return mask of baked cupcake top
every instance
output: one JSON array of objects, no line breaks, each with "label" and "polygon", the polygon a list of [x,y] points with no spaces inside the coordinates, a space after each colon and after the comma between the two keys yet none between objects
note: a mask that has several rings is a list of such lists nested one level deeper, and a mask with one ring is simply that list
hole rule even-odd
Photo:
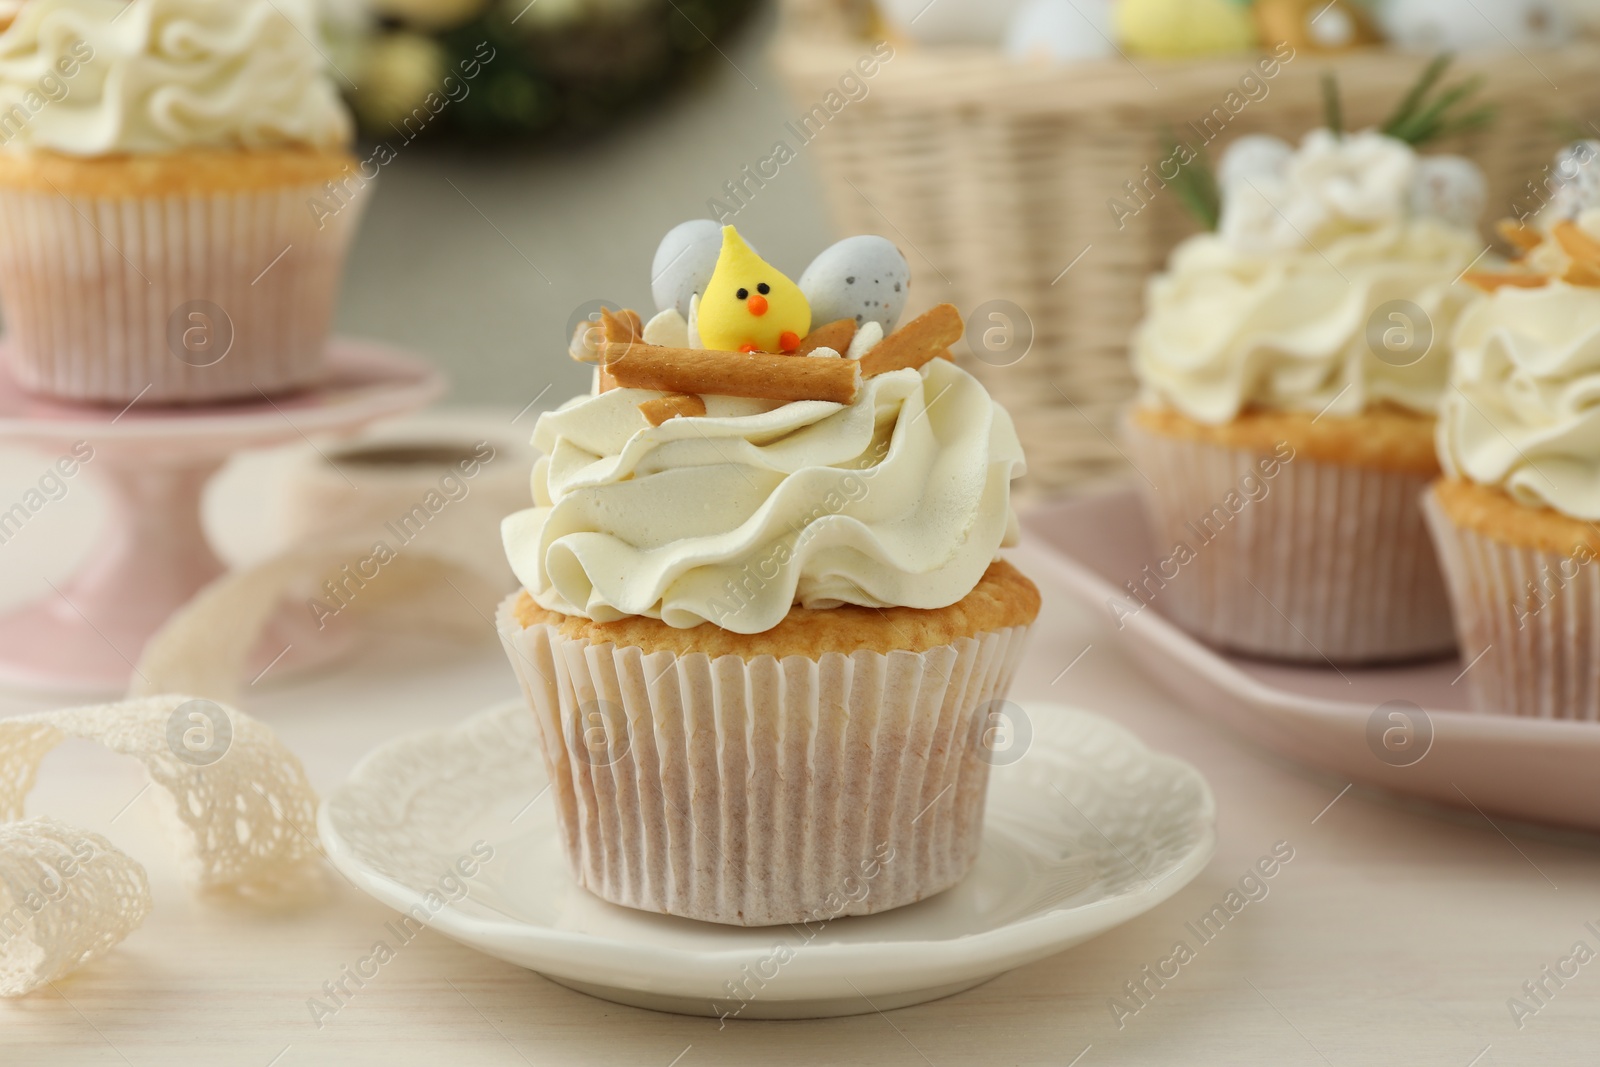
[{"label": "baked cupcake top", "polygon": [[[793,607],[945,608],[971,593],[1015,529],[1008,488],[1025,466],[1011,420],[975,379],[942,355],[961,332],[960,318],[946,304],[895,331],[898,306],[859,310],[862,320],[830,318],[859,292],[888,291],[904,262],[886,241],[819,256],[826,278],[807,273],[798,287],[755,256],[748,278],[716,267],[750,251],[730,230],[714,243],[714,226],[678,256],[698,273],[684,282],[691,311],[687,319],[673,306],[679,294],[657,292],[666,306],[643,330],[624,316],[610,316],[593,334],[580,327],[575,353],[604,362],[598,389],[540,417],[534,433],[533,507],[506,518],[503,540],[513,570],[541,608],[603,622],[643,615],[683,629],[707,622],[736,633],[761,633],[779,624]],[[795,350],[786,356],[739,338],[758,335],[768,317],[809,323],[816,308],[831,317],[813,328],[776,330],[771,347]],[[744,351],[704,348],[697,337],[700,328]],[[829,273],[829,256],[841,261],[837,278]]]},{"label": "baked cupcake top", "polygon": [[351,137],[351,122],[314,41],[318,32],[309,0],[27,0],[0,39],[0,143],[12,151],[44,150],[78,158],[128,153],[168,153],[193,148],[343,147]]},{"label": "baked cupcake top", "polygon": [[1550,507],[1578,520],[1600,520],[1600,142],[1586,142],[1559,156],[1552,173],[1563,182],[1550,206],[1527,229],[1506,225],[1506,235],[1524,246],[1525,255],[1504,273],[1480,272],[1469,277],[1493,291],[1464,314],[1455,338],[1456,356],[1451,386],[1442,399],[1437,437],[1441,465],[1448,475],[1503,490],[1525,505]]},{"label": "baked cupcake top", "polygon": [[1355,415],[1384,402],[1431,415],[1448,377],[1448,332],[1473,293],[1455,281],[1484,248],[1474,226],[1488,193],[1477,166],[1456,156],[1422,157],[1405,141],[1374,131],[1339,134],[1321,128],[1307,135],[1297,150],[1279,139],[1252,134],[1233,143],[1218,165],[1221,217],[1216,231],[1193,236],[1174,250],[1167,270],[1148,285],[1146,314],[1133,340],[1133,361],[1148,403],[1169,407],[1201,423],[1224,424],[1248,409]]}]

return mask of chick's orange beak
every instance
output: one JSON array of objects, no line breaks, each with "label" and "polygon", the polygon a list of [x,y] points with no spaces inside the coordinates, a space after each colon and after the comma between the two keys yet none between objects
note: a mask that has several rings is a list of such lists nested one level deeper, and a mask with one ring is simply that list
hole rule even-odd
[{"label": "chick's orange beak", "polygon": [[758,317],[763,315],[768,311],[769,303],[765,297],[758,293],[749,295],[747,305],[750,313]]}]

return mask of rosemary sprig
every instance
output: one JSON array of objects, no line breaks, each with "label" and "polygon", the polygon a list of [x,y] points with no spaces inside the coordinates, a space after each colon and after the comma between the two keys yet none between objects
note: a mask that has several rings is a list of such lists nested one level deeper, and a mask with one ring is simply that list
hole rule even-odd
[{"label": "rosemary sprig", "polygon": [[1324,73],[1321,81],[1324,111],[1324,122],[1327,129],[1337,137],[1341,137],[1343,132],[1342,106],[1337,78],[1331,71]]},{"label": "rosemary sprig", "polygon": [[1445,137],[1455,134],[1488,127],[1494,120],[1498,111],[1491,105],[1484,105],[1472,111],[1449,120],[1440,125],[1433,137]]},{"label": "rosemary sprig", "polygon": [[1454,57],[1443,52],[1432,60],[1381,128],[1382,132],[1414,146],[1419,146],[1445,136],[1483,127],[1493,120],[1496,110],[1490,105],[1481,105],[1463,113],[1457,109],[1483,88],[1484,78],[1480,75],[1471,77],[1446,89],[1429,99]]},{"label": "rosemary sprig", "polygon": [[[1483,76],[1476,75],[1436,92],[1454,57],[1443,52],[1431,60],[1381,127],[1381,132],[1416,147],[1441,137],[1480,128],[1492,122],[1497,110],[1491,105],[1480,105],[1469,110],[1461,110],[1484,85]],[[1221,197],[1215,173],[1204,151],[1198,151],[1189,163],[1181,166],[1177,176],[1168,182],[1187,211],[1208,230],[1216,230],[1221,215]],[[1344,114],[1338,79],[1332,71],[1323,74],[1321,85],[1325,126],[1337,137],[1344,133]],[[1169,156],[1178,152],[1179,143],[1169,128],[1166,135]]]},{"label": "rosemary sprig", "polygon": [[[1177,176],[1169,181],[1184,208],[1207,230],[1216,231],[1220,220],[1221,198],[1215,173],[1204,150],[1194,152],[1193,160],[1179,167]],[[1179,143],[1169,128],[1166,132],[1168,158],[1172,158],[1179,150]]]},{"label": "rosemary sprig", "polygon": [[1382,128],[1385,133],[1389,133],[1414,113],[1426,95],[1443,75],[1453,60],[1451,53],[1441,53],[1433,58],[1418,79],[1406,93]]}]

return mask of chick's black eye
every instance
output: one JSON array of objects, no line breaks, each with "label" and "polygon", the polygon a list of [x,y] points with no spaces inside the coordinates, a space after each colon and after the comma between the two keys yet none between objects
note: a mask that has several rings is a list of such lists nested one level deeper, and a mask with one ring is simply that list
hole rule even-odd
[{"label": "chick's black eye", "polygon": [[746,300],[749,294],[748,290],[744,288],[739,288],[736,293],[736,298],[741,301]]},{"label": "chick's black eye", "polygon": [[758,284],[757,289],[758,293],[765,295],[770,294],[770,286],[764,282]]}]

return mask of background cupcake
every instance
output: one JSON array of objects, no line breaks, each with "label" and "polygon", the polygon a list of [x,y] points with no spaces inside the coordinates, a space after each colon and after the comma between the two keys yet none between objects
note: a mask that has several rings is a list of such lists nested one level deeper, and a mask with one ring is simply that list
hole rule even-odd
[{"label": "background cupcake", "polygon": [[1600,258],[1600,199],[1590,170],[1599,163],[1595,145],[1586,150],[1587,163],[1564,170],[1560,159],[1552,173],[1567,175],[1552,205],[1531,230],[1533,245],[1521,263],[1505,274],[1477,276],[1495,291],[1463,315],[1456,338],[1457,355],[1452,388],[1443,396],[1437,449],[1446,475],[1429,493],[1425,504],[1454,601],[1463,657],[1474,664],[1466,678],[1475,710],[1537,717],[1600,720],[1600,579],[1593,564],[1600,555]]},{"label": "background cupcake", "polygon": [[1396,660],[1448,652],[1454,641],[1444,590],[1416,501],[1438,469],[1432,446],[1433,416],[1449,370],[1448,334],[1473,292],[1456,279],[1484,249],[1474,225],[1486,195],[1477,167],[1457,157],[1420,157],[1403,137],[1414,128],[1403,109],[1382,131],[1313,130],[1298,149],[1268,137],[1243,137],[1220,160],[1220,226],[1176,248],[1167,272],[1152,280],[1132,356],[1144,392],[1128,423],[1129,454],[1149,483],[1143,486],[1163,566],[1130,590],[1209,642],[1248,653],[1315,663]]},{"label": "background cupcake", "polygon": [[1487,194],[1478,166],[1456,157],[1420,157],[1412,145],[1486,121],[1485,109],[1458,112],[1472,85],[1435,92],[1449,59],[1436,60],[1379,131],[1342,132],[1337,83],[1327,81],[1328,124],[1294,147],[1265,135],[1240,137],[1223,156],[1214,176],[1195,150],[1174,146],[1176,194],[1215,230],[1179,244],[1165,273],[1150,280],[1145,316],[1133,341],[1133,364],[1143,392],[1125,424],[1128,453],[1140,473],[1159,561],[1127,584],[1130,593],[1212,644],[1244,653],[1310,662],[1380,662],[1446,653],[1455,645],[1445,592],[1416,498],[1439,470],[1432,446],[1435,410],[1450,370],[1450,331],[1473,292],[1458,279],[1484,251],[1475,226]]},{"label": "background cupcake", "polygon": [[7,356],[12,373],[26,389],[63,398],[114,403],[199,401],[275,392],[311,383],[318,377],[345,254],[365,198],[366,179],[346,149],[351,125],[317,48],[315,21],[306,0],[29,0],[0,38],[0,294],[7,322]]},{"label": "background cupcake", "polygon": [[[981,742],[996,717],[1040,601],[1032,584],[996,554],[1014,528],[1008,488],[1024,465],[1011,421],[972,377],[944,358],[864,377],[852,403],[702,395],[701,415],[654,420],[643,412],[664,398],[655,390],[616,387],[571,401],[537,422],[533,508],[508,517],[502,529],[508,556],[525,589],[501,606],[499,630],[538,720],[569,863],[579,884],[616,904],[724,923],[761,925],[881,911],[936,894],[961,879],[977,856],[988,768]],[[761,264],[748,280],[712,275],[702,323],[735,291],[757,316],[792,313],[800,291]],[[810,356],[748,356],[722,351],[714,362],[764,360],[774,376],[822,360],[845,363],[854,321],[815,324],[841,347]],[[634,341],[616,374],[657,347]]]}]

